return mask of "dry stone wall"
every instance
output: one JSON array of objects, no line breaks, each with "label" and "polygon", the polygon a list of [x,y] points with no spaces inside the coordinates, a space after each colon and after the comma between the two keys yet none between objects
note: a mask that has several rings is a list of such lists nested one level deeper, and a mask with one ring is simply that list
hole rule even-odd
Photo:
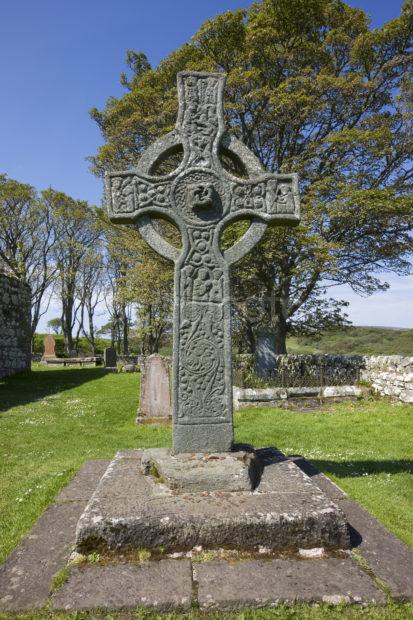
[{"label": "dry stone wall", "polygon": [[[251,389],[251,377],[253,380],[254,356],[245,354],[234,357],[234,384],[239,388],[243,388],[242,392],[236,392],[239,400],[252,400],[259,401],[262,392],[262,402],[269,399],[266,390],[270,389],[277,396],[271,399],[296,397],[301,389],[301,396],[308,396],[310,387],[314,388],[319,397],[358,395],[351,393],[350,387],[362,381],[370,384],[374,392],[382,396],[387,396],[408,403],[413,403],[413,357],[394,356],[328,355],[305,354],[299,355],[275,355],[276,364],[275,371],[266,378],[267,389]],[[349,392],[344,395],[343,388]]]},{"label": "dry stone wall", "polygon": [[0,272],[0,378],[25,370],[30,369],[31,359],[30,309],[30,291],[28,286],[22,284],[13,276]]},{"label": "dry stone wall", "polygon": [[413,357],[395,356],[366,356],[363,358],[364,366],[361,370],[361,379],[370,383],[374,392],[383,396],[388,396],[407,403],[413,403]]}]

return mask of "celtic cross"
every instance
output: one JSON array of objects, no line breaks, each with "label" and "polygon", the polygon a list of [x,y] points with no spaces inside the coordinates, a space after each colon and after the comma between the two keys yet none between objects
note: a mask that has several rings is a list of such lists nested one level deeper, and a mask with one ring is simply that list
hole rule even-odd
[{"label": "celtic cross", "polygon": [[[151,145],[141,158],[136,170],[108,173],[106,177],[106,192],[110,219],[114,222],[136,224],[142,236],[156,252],[175,263],[173,374],[172,384],[173,408],[173,452],[222,452],[231,450],[233,438],[229,266],[248,253],[261,238],[269,222],[293,225],[299,222],[298,178],[296,174],[267,174],[248,148],[224,131],[223,102],[225,75],[193,72],[182,72],[177,75],[179,107],[176,129]],[[245,234],[227,251],[221,251],[219,241],[224,228],[235,219],[250,219],[250,225]],[[179,228],[182,239],[182,249],[174,248],[159,234],[151,216],[166,218]],[[183,151],[183,159],[175,171],[164,176],[155,175],[157,168],[170,154]],[[221,163],[222,153],[238,165],[243,178],[235,176],[223,168]]]}]

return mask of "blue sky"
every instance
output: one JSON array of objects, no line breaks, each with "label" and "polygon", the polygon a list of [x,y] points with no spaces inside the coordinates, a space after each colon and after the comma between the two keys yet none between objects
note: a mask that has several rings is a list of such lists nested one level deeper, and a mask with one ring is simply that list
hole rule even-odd
[{"label": "blue sky", "polygon": [[[2,89],[0,104],[0,171],[43,190],[50,185],[77,198],[100,205],[102,190],[101,182],[90,173],[85,158],[96,151],[102,140],[97,127],[89,116],[90,107],[102,108],[109,96],[119,96],[124,92],[119,83],[119,74],[125,70],[124,59],[127,48],[145,52],[153,66],[190,37],[204,21],[224,11],[249,6],[249,0],[151,0],[3,0],[0,27],[0,70]],[[367,299],[358,297],[343,287],[336,296],[350,300],[350,317],[355,324],[411,327],[413,312],[413,278],[391,278],[392,287],[389,292],[375,295]],[[400,14],[401,0],[350,0],[349,4],[363,8],[371,17],[374,27]],[[52,315],[58,314],[57,309],[51,308]]]}]

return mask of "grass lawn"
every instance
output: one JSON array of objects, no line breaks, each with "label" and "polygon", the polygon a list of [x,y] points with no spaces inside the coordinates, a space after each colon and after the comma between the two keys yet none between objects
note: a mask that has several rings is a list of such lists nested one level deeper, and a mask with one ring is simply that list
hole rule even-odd
[{"label": "grass lawn", "polygon": [[[137,426],[134,421],[138,404],[138,374],[112,374],[98,368],[87,369],[45,368],[39,366],[29,375],[20,375],[0,381],[0,563],[6,557],[84,461],[97,458],[111,458],[119,448],[171,445],[170,427]],[[236,440],[260,446],[275,446],[289,454],[302,454],[333,479],[406,543],[413,548],[412,473],[413,432],[413,410],[411,406],[376,400],[334,404],[316,413],[299,413],[277,409],[245,409],[235,415]],[[308,611],[303,615],[293,615],[287,610],[283,616],[273,613],[272,617],[319,618]],[[395,610],[394,618],[403,617]],[[343,617],[355,617],[346,613]]]}]

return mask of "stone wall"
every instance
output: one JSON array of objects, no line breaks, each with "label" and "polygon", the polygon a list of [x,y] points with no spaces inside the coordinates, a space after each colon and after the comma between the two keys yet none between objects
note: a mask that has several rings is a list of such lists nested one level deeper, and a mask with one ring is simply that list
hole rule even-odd
[{"label": "stone wall", "polygon": [[361,379],[370,383],[374,392],[383,396],[388,396],[407,403],[413,403],[413,357],[405,357],[404,356],[365,356],[363,359],[363,367],[361,370]]},{"label": "stone wall", "polygon": [[[360,378],[360,370],[363,365],[363,356],[304,354],[299,355],[287,354],[287,355],[274,355],[275,369],[271,374],[264,374],[259,377],[271,387],[306,387],[313,386],[350,385],[358,382]],[[253,355],[245,354],[235,356],[234,365],[234,383],[240,387],[256,387],[248,384],[256,375],[255,370],[255,359]]]},{"label": "stone wall", "polygon": [[31,359],[30,308],[30,292],[29,287],[23,285],[13,276],[0,272],[0,378],[25,370],[30,369]]},{"label": "stone wall", "polygon": [[[276,368],[272,374],[263,378],[257,377],[254,373],[254,355],[244,355],[235,356],[234,365],[234,385],[240,388],[263,388],[263,380],[266,388],[300,388],[305,390],[310,387],[321,388],[328,386],[351,386],[362,381],[370,383],[374,393],[384,396],[388,396],[404,402],[413,403],[413,357],[393,356],[358,356],[305,354],[301,355],[276,355]],[[279,393],[287,393],[285,389]]]}]

